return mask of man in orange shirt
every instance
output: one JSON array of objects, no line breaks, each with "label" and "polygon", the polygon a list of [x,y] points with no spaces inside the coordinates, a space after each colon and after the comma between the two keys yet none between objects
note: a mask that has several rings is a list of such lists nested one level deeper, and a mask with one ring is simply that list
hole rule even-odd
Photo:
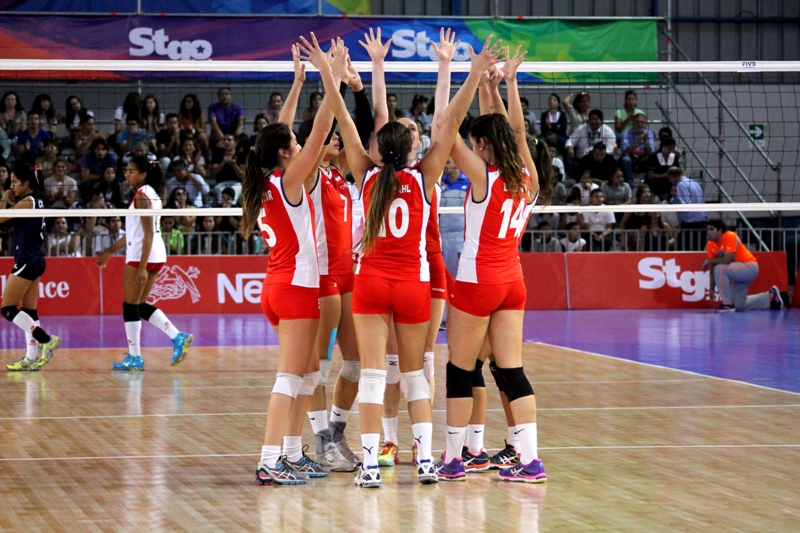
[{"label": "man in orange shirt", "polygon": [[766,292],[748,296],[749,285],[755,280],[758,274],[758,264],[755,257],[751,254],[733,231],[728,231],[724,222],[720,219],[712,219],[707,222],[707,258],[701,266],[705,272],[709,267],[713,269],[710,281],[710,292],[712,300],[716,288],[718,286],[722,302],[714,311],[719,312],[744,311],[758,309],[768,309],[779,310],[783,308],[783,301],[777,286],[773,286]]}]

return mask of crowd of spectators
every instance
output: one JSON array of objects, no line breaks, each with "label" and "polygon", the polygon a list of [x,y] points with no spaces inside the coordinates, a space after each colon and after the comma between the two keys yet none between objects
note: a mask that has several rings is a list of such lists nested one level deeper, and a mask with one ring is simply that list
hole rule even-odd
[{"label": "crowd of spectators", "polygon": [[[27,110],[16,91],[7,91],[0,100],[0,193],[9,188],[10,163],[19,160],[35,164],[44,178],[43,198],[48,209],[126,208],[133,192],[123,179],[125,167],[132,157],[142,155],[161,164],[166,177],[161,195],[166,208],[237,207],[246,156],[257,132],[279,119],[284,97],[276,91],[270,95],[267,107],[254,115],[252,133],[245,132],[246,112],[226,86],[217,90],[217,100],[204,109],[195,94],[185,94],[175,112],[161,108],[157,94],[128,93],[114,114],[112,133],[100,132],[94,112],[85,108],[79,96],[68,96],[62,115],[48,94],[39,94]],[[539,114],[530,109],[528,99],[522,99],[530,136],[546,143],[552,158],[555,183],[551,204],[604,205],[704,202],[701,188],[680,170],[681,156],[669,127],[653,132],[633,90],[625,92],[624,105],[613,114],[613,123],[607,121],[602,110],[592,107],[590,94],[582,90],[563,97],[550,93],[546,109]],[[682,228],[701,228],[706,214],[688,213],[669,221],[644,209],[640,214],[582,213],[532,217],[521,248],[526,251],[676,249],[675,232]],[[238,253],[262,249],[255,241],[246,243],[236,236],[239,217],[162,217],[162,235],[171,253]],[[95,219],[68,215],[48,220],[50,255],[98,254],[109,245],[112,237],[125,234],[119,217]],[[415,93],[408,108],[402,107],[397,94],[386,95],[390,121],[405,117],[416,121],[423,142],[418,155],[422,157],[430,144],[430,131],[435,101]],[[443,177],[444,205],[462,205],[468,181],[451,162]],[[300,113],[302,122],[297,132],[300,141],[320,107],[323,95],[314,91]],[[458,239],[463,222],[442,220],[443,239]],[[638,238],[616,235],[614,229],[640,232]],[[461,130],[464,135],[472,118],[468,115]],[[687,249],[699,246],[692,240]]]}]

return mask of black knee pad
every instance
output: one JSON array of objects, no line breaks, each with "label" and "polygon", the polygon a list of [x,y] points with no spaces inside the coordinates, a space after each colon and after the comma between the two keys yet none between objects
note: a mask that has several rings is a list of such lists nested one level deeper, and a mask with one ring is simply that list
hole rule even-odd
[{"label": "black knee pad", "polygon": [[149,320],[150,318],[157,309],[156,307],[152,305],[145,302],[140,304],[139,305],[139,311],[141,319],[145,320]]},{"label": "black knee pad", "polygon": [[16,306],[8,306],[0,308],[0,314],[8,320],[9,322],[13,322],[14,319],[20,311],[18,310]]},{"label": "black knee pad", "polygon": [[528,396],[535,395],[532,387],[522,367],[512,368],[502,368],[498,367],[498,373],[502,374],[502,379],[504,380],[505,390],[504,390],[509,402]]},{"label": "black knee pad", "polygon": [[477,360],[475,369],[472,373],[472,387],[474,388],[478,387],[485,388],[485,381],[482,373],[483,361]]},{"label": "black knee pad", "polygon": [[503,377],[497,366],[494,361],[490,361],[489,368],[491,373],[500,392],[504,392],[504,388],[505,386],[504,382]]},{"label": "black knee pad", "polygon": [[472,391],[472,372],[460,368],[448,362],[446,366],[446,398],[470,398],[473,396]]},{"label": "black knee pad", "polygon": [[124,322],[137,322],[141,320],[139,305],[123,302],[123,316]]},{"label": "black knee pad", "polygon": [[20,308],[22,309],[20,310],[28,314],[34,321],[38,321],[39,319],[38,313],[37,309]]}]

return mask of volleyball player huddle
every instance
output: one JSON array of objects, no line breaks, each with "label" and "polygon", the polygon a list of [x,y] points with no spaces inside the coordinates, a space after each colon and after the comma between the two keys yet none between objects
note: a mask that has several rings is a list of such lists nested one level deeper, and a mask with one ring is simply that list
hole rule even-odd
[{"label": "volleyball player huddle", "polygon": [[[414,160],[419,137],[412,124],[385,121],[385,98],[375,97],[375,123],[369,153],[341,95],[349,84],[356,94],[357,106],[367,98],[340,39],[325,53],[314,36],[293,48],[296,79],[278,123],[267,126],[258,135],[249,155],[242,190],[244,237],[257,225],[271,250],[262,292],[262,309],[279,336],[279,358],[276,379],[268,407],[266,432],[255,480],[261,484],[301,484],[332,471],[357,471],[355,484],[362,487],[379,487],[380,430],[387,380],[387,346],[392,328],[396,337],[400,389],[406,398],[416,451],[414,460],[420,484],[465,479],[465,454],[472,463],[476,457],[465,448],[467,426],[484,415],[473,413],[473,394],[484,386],[476,363],[492,357],[496,379],[508,401],[509,424],[519,438],[519,457],[499,472],[503,480],[541,482],[546,478],[537,450],[535,397],[521,366],[522,321],[526,292],[516,249],[538,193],[549,194],[549,171],[541,181],[528,145],[515,74],[525,55],[487,40],[481,53],[472,53],[469,76],[449,103],[449,66],[458,43],[448,29],[432,47],[440,60],[431,146],[423,159]],[[473,182],[466,207],[466,240],[455,281],[447,286],[438,248],[437,185],[449,156]],[[432,349],[446,291],[449,295],[447,387],[447,446],[438,463],[431,455],[432,415],[431,407]],[[302,150],[291,130],[304,73],[303,58],[320,71],[326,95]],[[362,43],[373,59],[373,91],[384,92],[383,61],[390,44],[371,32]],[[338,340],[345,361],[337,380],[329,422],[323,393],[334,339]],[[350,450],[343,428],[358,393],[363,461]],[[364,206],[363,236],[352,238],[352,204],[343,176],[351,172]],[[457,133],[480,85],[482,115],[470,126],[471,150]],[[317,438],[315,459],[306,456],[300,436],[307,411]],[[496,86],[506,78],[509,106],[507,115]],[[345,149],[333,131],[337,119]],[[354,247],[359,251],[354,269],[350,258]],[[502,51],[506,56],[504,66],[497,65]]]}]

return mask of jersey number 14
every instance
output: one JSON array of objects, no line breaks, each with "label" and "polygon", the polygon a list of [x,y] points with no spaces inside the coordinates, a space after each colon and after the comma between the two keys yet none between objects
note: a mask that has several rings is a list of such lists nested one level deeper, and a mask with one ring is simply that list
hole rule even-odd
[{"label": "jersey number 14", "polygon": [[503,220],[497,238],[504,239],[508,237],[509,228],[514,229],[514,239],[519,238],[525,228],[527,222],[526,209],[526,203],[522,200],[517,200],[518,205],[515,211],[514,204],[515,200],[511,199],[507,199],[502,203],[501,211],[503,214]]}]

